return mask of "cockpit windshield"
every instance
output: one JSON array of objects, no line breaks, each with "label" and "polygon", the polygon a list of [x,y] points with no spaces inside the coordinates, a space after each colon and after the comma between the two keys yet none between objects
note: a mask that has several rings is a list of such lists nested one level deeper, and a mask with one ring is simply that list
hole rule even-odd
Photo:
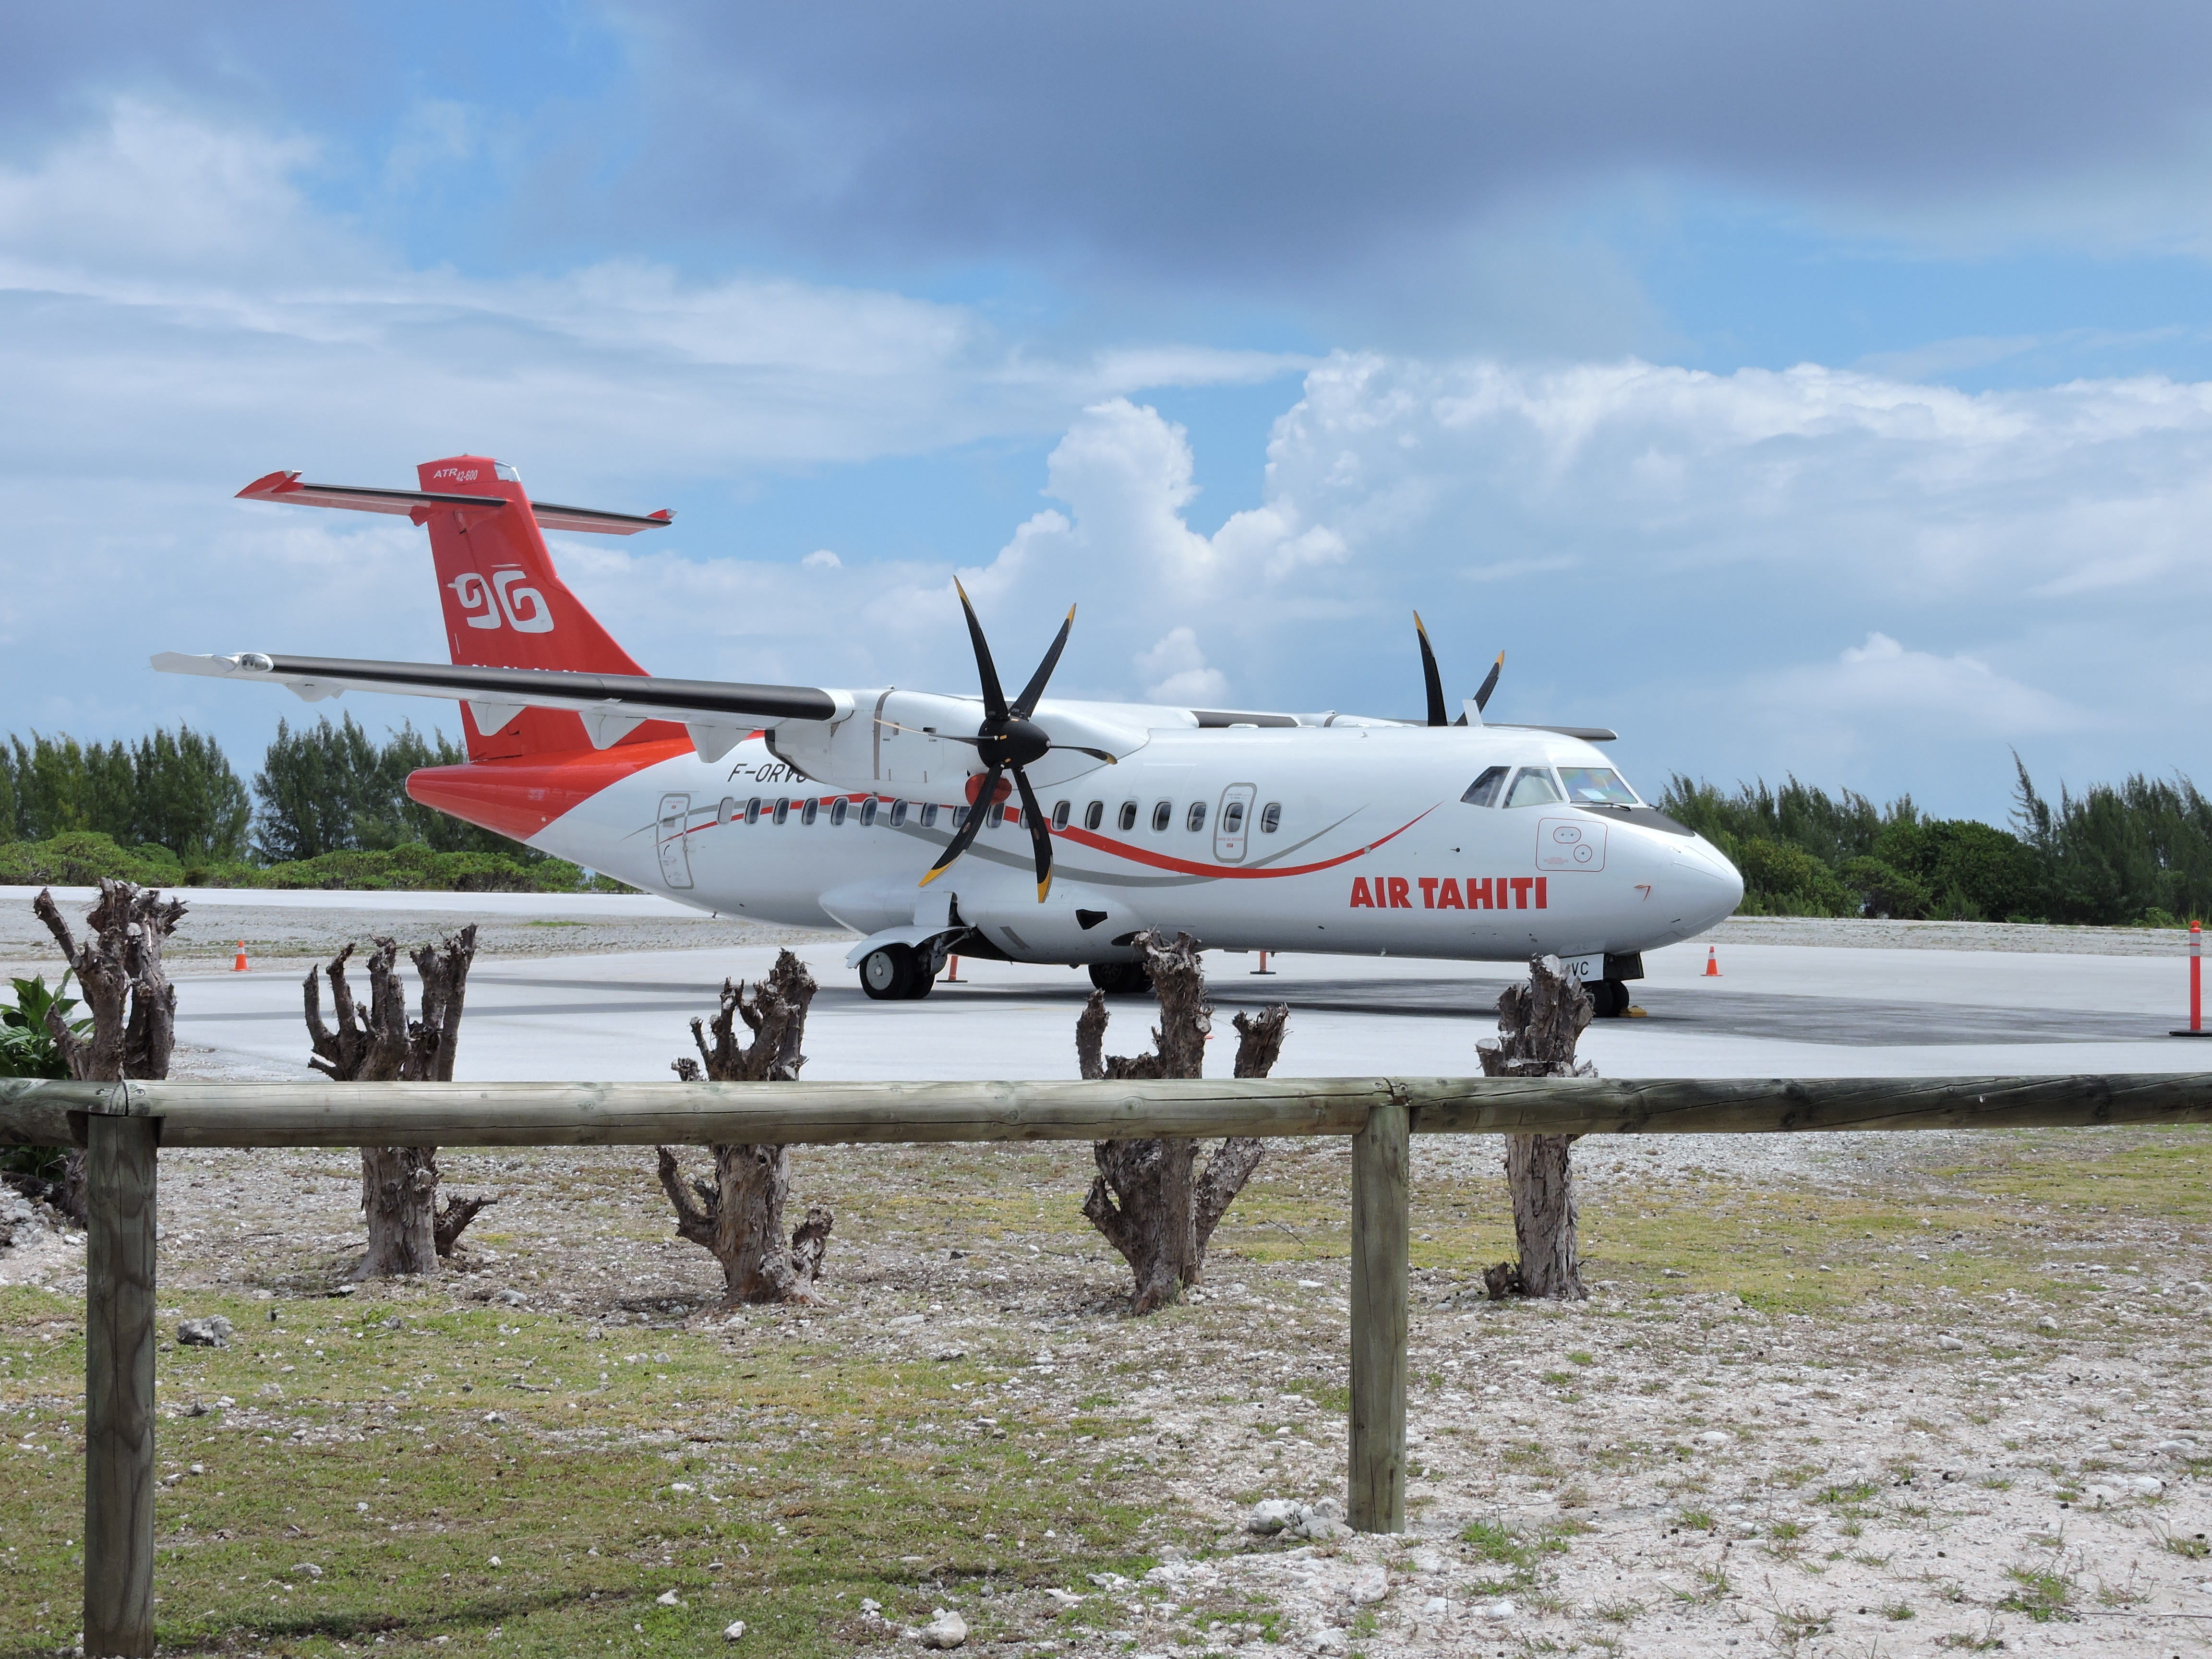
[{"label": "cockpit windshield", "polygon": [[1638,799],[1618,773],[1608,768],[1563,766],[1557,769],[1569,800],[1578,805],[1632,806],[1641,805]]}]

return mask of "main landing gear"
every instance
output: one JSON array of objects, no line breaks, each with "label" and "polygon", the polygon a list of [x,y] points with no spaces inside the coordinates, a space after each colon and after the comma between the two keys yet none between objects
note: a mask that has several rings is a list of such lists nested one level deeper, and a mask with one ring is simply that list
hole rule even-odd
[{"label": "main landing gear", "polygon": [[1095,988],[1109,995],[1136,995],[1150,994],[1154,988],[1142,963],[1101,963],[1090,965],[1089,975]]},{"label": "main landing gear", "polygon": [[1592,999],[1595,1017],[1600,1018],[1622,1018],[1627,1015],[1631,1004],[1630,992],[1626,982],[1616,978],[1587,981],[1584,988]]},{"label": "main landing gear", "polygon": [[868,998],[879,1000],[918,1000],[927,996],[936,984],[932,957],[922,956],[906,945],[894,944],[878,948],[862,959],[859,971],[861,986]]}]

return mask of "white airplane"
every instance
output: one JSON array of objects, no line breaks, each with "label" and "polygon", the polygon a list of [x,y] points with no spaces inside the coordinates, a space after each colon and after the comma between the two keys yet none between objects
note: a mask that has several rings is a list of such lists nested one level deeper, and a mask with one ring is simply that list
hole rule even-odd
[{"label": "white airplane", "polygon": [[155,656],[157,670],[287,685],[310,702],[353,690],[459,700],[469,762],[412,773],[408,793],[432,807],[702,910],[791,924],[837,923],[862,936],[848,959],[872,999],[925,997],[951,955],[1082,966],[1109,992],[1147,988],[1133,938],[1146,927],[1188,931],[1209,948],[1507,961],[1556,953],[1589,988],[1600,1015],[1625,1013],[1643,951],[1693,937],[1733,912],[1744,890],[1739,873],[1711,844],[1642,801],[1596,747],[1609,731],[1483,723],[1498,667],[1452,725],[1424,629],[1428,720],[1059,700],[1043,696],[1074,611],[1019,695],[1008,698],[963,590],[982,695],[762,685],[648,677],[555,574],[542,529],[629,535],[672,520],[532,502],[511,466],[465,455],[422,465],[414,491],[319,485],[274,472],[240,491],[242,499],[404,514],[429,530],[452,665],[242,654]]}]

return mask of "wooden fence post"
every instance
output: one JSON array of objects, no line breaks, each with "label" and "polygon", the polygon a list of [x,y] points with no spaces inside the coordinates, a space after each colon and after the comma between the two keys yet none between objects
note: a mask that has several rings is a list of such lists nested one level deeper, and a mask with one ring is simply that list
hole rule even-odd
[{"label": "wooden fence post", "polygon": [[1409,1204],[1409,1109],[1395,1089],[1390,1101],[1375,1107],[1352,1143],[1349,1522],[1357,1530],[1380,1534],[1402,1532],[1405,1520],[1407,1354],[1408,1329]]},{"label": "wooden fence post", "polygon": [[92,1659],[149,1659],[154,1653],[153,1589],[155,1471],[155,1428],[156,1154],[158,1119],[91,1115],[86,1118],[88,1213],[86,1376],[86,1509],[84,1537],[84,1652]]}]

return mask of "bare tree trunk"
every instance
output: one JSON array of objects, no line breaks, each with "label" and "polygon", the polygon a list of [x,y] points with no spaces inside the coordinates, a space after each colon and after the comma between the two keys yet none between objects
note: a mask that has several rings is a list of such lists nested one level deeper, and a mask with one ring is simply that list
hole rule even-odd
[{"label": "bare tree trunk", "polygon": [[[1495,1300],[1513,1294],[1553,1299],[1581,1299],[1588,1294],[1580,1279],[1577,1243],[1578,1200],[1571,1162],[1571,1135],[1509,1135],[1505,1163],[1513,1208],[1519,1261],[1500,1263],[1485,1271],[1486,1285]],[[1595,1066],[1575,1061],[1577,1041],[1595,1012],[1588,993],[1563,973],[1557,957],[1531,957],[1529,982],[1508,988],[1498,1000],[1500,1039],[1477,1045],[1485,1075],[1522,1077],[1593,1076]]]},{"label": "bare tree trunk", "polygon": [[[159,890],[101,878],[99,898],[85,920],[92,935],[82,943],[76,940],[48,890],[42,890],[33,902],[34,914],[47,926],[79,981],[94,1026],[90,1038],[78,1036],[56,1009],[47,1010],[47,1027],[74,1079],[82,1081],[154,1080],[166,1078],[172,1060],[176,994],[162,961],[163,946],[187,909],[182,900],[162,901]],[[80,1225],[88,1224],[84,1153],[72,1149],[67,1157],[59,1206]]]},{"label": "bare tree trunk", "polygon": [[[726,1304],[811,1301],[835,1218],[828,1207],[812,1205],[787,1244],[781,1234],[790,1182],[790,1149],[781,1145],[714,1145],[714,1180],[685,1179],[674,1149],[657,1147],[658,1176],[676,1212],[678,1235],[709,1250],[724,1268]],[[805,1060],[801,1050],[805,1018],[817,985],[802,963],[788,950],[781,951],[767,980],[750,989],[726,980],[712,1027],[696,1018],[690,1024],[699,1058],[680,1057],[672,1067],[686,1081],[794,1081]],[[753,1035],[750,1044],[740,1044],[735,1034],[740,1018]]]},{"label": "bare tree trunk", "polygon": [[[315,1053],[309,1064],[338,1081],[451,1081],[477,931],[472,924],[434,946],[426,945],[410,953],[422,982],[422,1019],[409,1022],[404,986],[395,969],[398,946],[390,938],[376,937],[368,965],[372,994],[365,1018],[346,979],[345,967],[355,949],[350,943],[326,967],[337,1029],[326,1028],[321,1017],[316,972],[309,970],[303,985],[305,1019]],[[440,1259],[451,1254],[463,1229],[495,1198],[486,1196],[441,1204],[435,1147],[363,1147],[362,1204],[368,1226],[368,1248],[353,1274],[359,1279],[436,1273]]]},{"label": "bare tree trunk", "polygon": [[[1196,1142],[1185,1137],[1114,1139],[1093,1145],[1097,1173],[1084,1203],[1084,1214],[1127,1261],[1135,1279],[1131,1311],[1144,1315],[1178,1297],[1184,1286],[1200,1282],[1210,1235],[1261,1161],[1264,1144],[1254,1137],[1226,1138],[1199,1174]],[[1108,1018],[1103,992],[1094,992],[1078,1021],[1076,1042],[1080,1074],[1086,1079],[1200,1077],[1211,1016],[1198,945],[1187,933],[1170,942],[1155,932],[1137,939],[1163,1012],[1152,1053],[1129,1058],[1105,1056],[1103,1045]],[[1289,1010],[1279,1005],[1234,1021],[1240,1037],[1235,1076],[1265,1077],[1279,1054]]]}]

